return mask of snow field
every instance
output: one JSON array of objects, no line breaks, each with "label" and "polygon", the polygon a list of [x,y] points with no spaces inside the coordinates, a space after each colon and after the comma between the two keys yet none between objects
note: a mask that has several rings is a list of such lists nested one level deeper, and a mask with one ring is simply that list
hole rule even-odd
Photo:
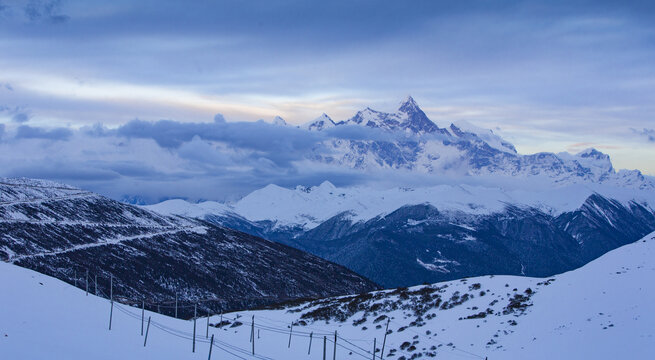
[{"label": "snow field", "polygon": [[[473,295],[470,299],[449,309],[433,309],[425,312],[421,326],[410,326],[416,319],[411,309],[402,309],[376,314],[391,317],[385,348],[385,359],[409,358],[420,351],[427,358],[431,352],[438,358],[459,359],[477,359],[485,356],[491,359],[613,359],[627,356],[633,359],[649,359],[655,351],[655,288],[650,280],[655,273],[655,232],[637,242],[615,250],[579,269],[556,276],[552,280],[510,276],[487,276],[430,285],[442,289],[441,298],[449,301],[455,292]],[[117,303],[114,308],[112,330],[108,330],[110,305],[109,300],[85,295],[84,291],[47,276],[6,263],[0,263],[0,354],[12,359],[124,359],[129,358],[152,359],[207,358],[209,349],[206,318],[197,319],[196,353],[192,353],[193,321],[173,319],[147,310],[144,317],[152,319],[146,348],[141,335],[141,309]],[[290,313],[288,309],[247,311],[222,315],[231,325],[209,328],[209,336],[215,335],[214,359],[322,359],[323,339],[325,335],[327,359],[333,358],[334,331],[338,332],[336,359],[372,358],[373,338],[380,350],[386,321],[375,322],[375,312],[371,311],[364,322],[354,325],[364,314],[361,310],[349,316],[345,321],[300,319],[302,315],[322,306],[305,304],[290,308],[304,310]],[[523,313],[502,314],[509,300],[517,294],[524,294],[529,287],[533,292]],[[398,300],[401,296],[388,289],[381,294],[381,303]],[[251,317],[255,319],[255,356],[251,355]],[[488,309],[494,313],[483,318],[461,319]],[[289,326],[294,322],[291,344],[289,348]],[[210,324],[219,323],[220,315],[210,317]],[[309,336],[312,331],[312,350],[308,356]],[[423,286],[408,288],[409,292],[420,290]],[[237,320],[243,325],[231,327]],[[387,356],[392,349],[395,356]]]}]

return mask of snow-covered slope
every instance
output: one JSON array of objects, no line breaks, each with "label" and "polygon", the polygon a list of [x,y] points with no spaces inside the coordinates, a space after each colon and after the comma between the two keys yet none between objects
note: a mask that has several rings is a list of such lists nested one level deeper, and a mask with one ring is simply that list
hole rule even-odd
[{"label": "snow-covered slope", "polygon": [[[384,359],[409,359],[417,357],[463,359],[650,359],[655,350],[655,287],[651,280],[655,274],[655,233],[642,240],[615,250],[580,269],[546,279],[503,276],[472,278],[444,283],[315,301],[272,310],[263,310],[215,315],[210,318],[209,336],[214,335],[213,359],[323,359],[323,351],[330,360],[336,347],[337,359],[372,359],[374,338],[376,353],[380,357],[384,343]],[[210,345],[206,333],[206,318],[200,318],[196,325],[196,352],[192,353],[193,321],[175,320],[146,310],[145,319],[152,317],[146,347],[141,332],[141,309],[115,303],[111,332],[108,328],[110,305],[108,300],[95,297],[60,281],[10,264],[0,263],[0,354],[10,359],[131,359],[207,359]],[[251,355],[251,333],[255,339],[255,356]],[[388,319],[389,325],[387,339],[383,342]],[[333,342],[336,330],[337,347]]]},{"label": "snow-covered slope", "polygon": [[195,204],[180,200],[170,200],[144,207],[166,215],[177,215],[201,218],[211,215],[237,215],[251,221],[271,221],[282,227],[299,226],[306,230],[311,229],[339,214],[346,212],[354,222],[367,220],[390,213],[405,205],[429,204],[443,211],[450,210],[473,214],[489,214],[502,211],[508,204],[520,207],[532,207],[553,215],[578,209],[591,194],[598,193],[626,204],[632,201],[649,204],[655,204],[655,191],[625,188],[614,186],[591,184],[575,184],[566,186],[526,187],[518,187],[511,188],[496,186],[468,185],[443,185],[414,188],[396,188],[378,189],[367,187],[338,188],[326,180],[321,185],[313,187],[298,186],[294,189],[288,189],[273,184],[253,192],[233,203],[220,203],[209,201]]}]

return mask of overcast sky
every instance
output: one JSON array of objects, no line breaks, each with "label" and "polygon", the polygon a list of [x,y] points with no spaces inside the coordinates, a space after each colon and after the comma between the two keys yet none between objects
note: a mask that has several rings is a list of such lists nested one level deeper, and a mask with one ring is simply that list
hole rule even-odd
[{"label": "overcast sky", "polygon": [[[520,153],[578,151],[591,146],[610,154],[617,168],[637,168],[655,175],[655,3],[648,1],[323,1],[101,1],[0,0],[0,137],[5,154],[1,155],[2,175],[44,176],[43,163],[52,164],[53,150],[68,147],[81,161],[106,161],[116,166],[121,141],[102,143],[113,157],[84,157],[83,143],[96,144],[82,135],[94,129],[115,128],[136,119],[146,121],[213,122],[215,114],[222,113],[228,122],[268,120],[279,114],[293,125],[308,121],[326,112],[336,120],[346,119],[365,106],[390,111],[409,93],[416,99],[432,120],[442,127],[462,119],[493,130],[515,144]],[[71,163],[63,180],[99,176]],[[167,174],[180,171],[175,165],[179,156],[167,163]],[[146,171],[146,167],[134,163],[134,170]],[[53,172],[65,171],[53,165]]]}]

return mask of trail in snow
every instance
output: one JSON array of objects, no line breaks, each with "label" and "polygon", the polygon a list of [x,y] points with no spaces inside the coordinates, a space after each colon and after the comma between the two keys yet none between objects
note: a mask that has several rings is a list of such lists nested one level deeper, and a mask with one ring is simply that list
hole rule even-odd
[{"label": "trail in snow", "polygon": [[199,233],[204,233],[207,228],[200,226],[192,226],[190,227],[184,227],[176,229],[146,234],[102,240],[101,242],[79,245],[66,249],[55,251],[38,253],[27,255],[23,255],[9,258],[7,262],[16,263],[14,262],[29,258],[56,255],[95,247],[120,244],[125,241],[149,238],[163,235],[167,235],[189,231]]},{"label": "trail in snow", "polygon": [[38,198],[12,201],[0,202],[0,206],[10,206],[19,204],[38,203],[54,201],[58,201],[75,199],[93,197],[99,197],[96,194],[88,192],[84,192],[82,193],[78,193],[70,195],[44,198]]}]

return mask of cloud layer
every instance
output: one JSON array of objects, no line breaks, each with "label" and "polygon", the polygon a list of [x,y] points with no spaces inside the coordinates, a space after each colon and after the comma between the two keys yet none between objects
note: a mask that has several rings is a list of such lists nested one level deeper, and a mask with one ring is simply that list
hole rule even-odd
[{"label": "cloud layer", "polygon": [[[463,119],[485,128],[491,128],[516,145],[519,152],[562,151],[583,142],[607,150],[618,168],[639,168],[655,175],[655,151],[651,145],[652,117],[655,110],[655,3],[642,1],[430,1],[349,1],[309,2],[297,0],[184,2],[161,0],[130,1],[0,0],[0,133],[4,173],[24,176],[41,175],[78,183],[85,181],[120,181],[122,188],[150,191],[145,178],[190,194],[194,177],[207,186],[192,196],[215,198],[266,182],[310,182],[324,173],[344,183],[364,181],[353,175],[302,165],[296,155],[320,144],[321,135],[299,135],[295,129],[276,128],[256,121],[280,115],[295,125],[326,112],[338,122],[366,106],[391,111],[397,100],[410,93],[417,98],[428,115],[441,126]],[[361,129],[343,127],[329,131],[332,136],[357,139]],[[218,111],[238,123],[221,121],[206,123]]]},{"label": "cloud layer", "polygon": [[[49,128],[18,124],[5,131],[5,125],[0,126],[0,176],[19,176],[50,179],[73,184],[97,191],[115,198],[154,202],[173,197],[180,197],[193,200],[208,199],[234,199],[271,183],[283,186],[316,185],[326,180],[342,186],[346,186],[375,181],[377,177],[358,171],[309,162],[305,156],[315,150],[325,152],[322,143],[329,138],[358,139],[363,137],[360,126],[344,126],[337,132],[311,132],[291,126],[280,126],[265,122],[228,122],[219,113],[211,123],[187,123],[170,120],[151,121],[133,120],[115,128],[108,128],[100,124],[74,129],[65,127]],[[408,135],[371,131],[369,138],[390,140]]]}]

